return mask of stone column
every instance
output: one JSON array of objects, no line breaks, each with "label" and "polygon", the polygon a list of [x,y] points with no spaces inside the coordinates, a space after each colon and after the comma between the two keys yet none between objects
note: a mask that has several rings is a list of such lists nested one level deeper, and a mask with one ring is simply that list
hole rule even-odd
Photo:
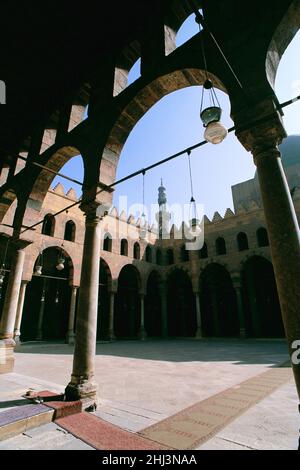
[{"label": "stone column", "polygon": [[239,274],[234,274],[232,277],[232,281],[236,296],[238,314],[239,326],[239,337],[241,338],[246,338],[245,322],[242,293],[242,288],[241,279]]},{"label": "stone column", "polygon": [[8,282],[3,309],[2,317],[0,325],[0,373],[5,373],[13,370],[14,360],[13,351],[16,343],[13,338],[14,334],[14,328],[16,317],[21,282],[25,257],[25,252],[24,248],[30,243],[19,240],[15,242],[11,242],[11,246],[13,246],[14,250],[11,269]]},{"label": "stone column", "polygon": [[196,312],[197,327],[196,331],[195,338],[198,339],[202,338],[202,322],[201,318],[200,299],[200,295],[198,291],[196,291],[195,294]]},{"label": "stone column", "polygon": [[66,337],[66,342],[71,345],[73,345],[75,341],[75,321],[76,301],[78,287],[76,286],[72,286],[71,289],[71,299],[69,312],[69,316],[68,329]]},{"label": "stone column", "polygon": [[116,338],[114,332],[114,309],[115,297],[115,293],[116,292],[112,291],[110,293],[110,301],[109,320],[109,326],[108,337],[109,341],[114,341]]},{"label": "stone column", "polygon": [[145,328],[145,295],[146,294],[142,293],[140,295],[140,321],[139,338],[144,341],[146,339],[147,335]]},{"label": "stone column", "polygon": [[167,338],[168,336],[168,319],[167,300],[167,295],[164,286],[160,286],[161,309],[162,329],[162,336],[163,338]]},{"label": "stone column", "polygon": [[79,296],[76,325],[76,337],[73,362],[73,369],[70,381],[65,390],[67,400],[76,400],[80,399],[86,404],[90,404],[97,403],[97,385],[94,379],[94,367],[96,347],[98,301],[99,274],[100,260],[101,230],[100,225],[100,210],[99,203],[94,202],[89,204],[82,204],[81,208],[85,213],[86,217],[81,276]]},{"label": "stone column", "polygon": [[[290,192],[282,165],[280,152],[277,146],[285,135],[278,111],[274,111],[275,106],[272,102],[274,118],[268,120],[267,123],[254,126],[250,130],[237,133],[239,138],[246,148],[252,152],[257,171],[270,243],[270,247],[281,309],[290,354],[292,358],[297,342],[300,338],[300,235],[298,223]],[[296,364],[292,359],[292,365],[299,398],[300,398],[300,363]],[[261,114],[257,116],[262,117],[264,112],[269,112],[270,102],[263,102],[259,110]]]},{"label": "stone column", "polygon": [[28,281],[24,279],[21,283],[20,292],[19,296],[18,303],[16,318],[14,329],[14,341],[17,343],[15,344],[20,343],[20,329],[22,318],[24,303],[27,285],[28,285]]},{"label": "stone column", "polygon": [[42,341],[43,339],[43,323],[44,315],[45,303],[46,287],[47,279],[45,278],[44,277],[43,282],[42,293],[40,302],[40,306],[38,319],[38,323],[36,340],[38,341]]}]

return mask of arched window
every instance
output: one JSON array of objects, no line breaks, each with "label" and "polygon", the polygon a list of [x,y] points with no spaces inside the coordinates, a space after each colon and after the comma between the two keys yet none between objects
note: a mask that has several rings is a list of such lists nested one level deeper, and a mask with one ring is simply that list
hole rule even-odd
[{"label": "arched window", "polygon": [[122,239],[121,242],[120,250],[120,254],[124,256],[128,256],[128,243],[126,239]]},{"label": "arched window", "polygon": [[145,253],[145,257],[146,261],[151,263],[152,261],[152,250],[150,246],[148,245],[146,248]]},{"label": "arched window", "polygon": [[200,259],[204,259],[208,258],[208,252],[207,245],[204,241],[203,247],[199,250],[199,257]]},{"label": "arched window", "polygon": [[265,228],[261,227],[256,231],[257,242],[259,247],[264,247],[269,246],[269,242],[267,230]]},{"label": "arched window", "polygon": [[247,250],[249,249],[248,240],[246,233],[242,232],[240,232],[237,236],[237,238],[238,250],[241,251]]},{"label": "arched window", "polygon": [[217,238],[215,243],[216,249],[216,254],[218,255],[222,255],[226,254],[226,243],[224,238],[222,237],[218,237],[220,238]]},{"label": "arched window", "polygon": [[103,246],[103,250],[109,252],[113,251],[112,250],[112,239],[110,234],[108,233],[106,233],[104,237]]},{"label": "arched window", "polygon": [[167,256],[167,261],[168,265],[170,265],[174,264],[174,254],[172,249],[168,249],[166,254]]},{"label": "arched window", "polygon": [[187,250],[186,249],[185,245],[182,245],[181,248],[181,260],[182,262],[186,262],[189,261],[189,251]]},{"label": "arched window", "polygon": [[53,215],[49,214],[48,214],[44,217],[42,229],[42,234],[50,236],[54,236],[55,224],[55,219]]},{"label": "arched window", "polygon": [[76,226],[74,222],[71,220],[67,222],[65,226],[64,239],[65,240],[73,242],[75,241]]},{"label": "arched window", "polygon": [[162,265],[162,253],[160,249],[159,248],[156,252],[156,261],[157,265]]},{"label": "arched window", "polygon": [[134,259],[135,259],[139,260],[140,258],[140,246],[138,242],[137,241],[134,245],[133,254]]}]

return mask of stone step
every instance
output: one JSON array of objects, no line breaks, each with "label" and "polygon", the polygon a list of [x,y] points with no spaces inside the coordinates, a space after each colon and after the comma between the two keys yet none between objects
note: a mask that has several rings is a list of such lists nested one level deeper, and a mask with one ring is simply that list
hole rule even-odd
[{"label": "stone step", "polygon": [[35,428],[44,424],[49,423],[53,420],[54,410],[42,404],[25,404],[7,410],[0,413],[0,441],[7,439],[22,433],[29,429]]}]

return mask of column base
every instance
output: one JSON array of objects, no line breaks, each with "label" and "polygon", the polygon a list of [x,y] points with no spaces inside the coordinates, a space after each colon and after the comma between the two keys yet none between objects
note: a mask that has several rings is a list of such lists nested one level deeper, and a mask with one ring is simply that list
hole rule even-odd
[{"label": "column base", "polygon": [[146,340],[147,336],[147,334],[145,328],[141,328],[139,331],[138,338],[139,336],[139,339],[143,341]]},{"label": "column base", "polygon": [[17,346],[18,345],[21,343],[20,338],[20,332],[15,332],[14,336],[14,340]]},{"label": "column base", "polygon": [[203,337],[202,333],[202,329],[200,328],[201,327],[197,328],[195,336],[195,339],[202,339]]},{"label": "column base", "polygon": [[116,340],[116,337],[113,331],[109,331],[108,336],[108,341],[111,341],[112,342]]},{"label": "column base", "polygon": [[245,328],[241,328],[239,332],[239,338],[244,339],[246,338],[246,332]]},{"label": "column base", "polygon": [[13,371],[14,369],[14,349],[16,344],[14,340],[12,339],[1,339],[0,342],[0,374],[8,373]]},{"label": "column base", "polygon": [[67,401],[75,401],[80,400],[83,404],[84,409],[92,405],[97,405],[98,399],[98,385],[90,379],[90,380],[86,379],[86,380],[82,379],[72,376],[71,381],[67,386],[65,390],[65,396]]},{"label": "column base", "polygon": [[72,330],[71,332],[68,332],[66,336],[66,343],[70,345],[74,345],[75,343],[75,334]]}]

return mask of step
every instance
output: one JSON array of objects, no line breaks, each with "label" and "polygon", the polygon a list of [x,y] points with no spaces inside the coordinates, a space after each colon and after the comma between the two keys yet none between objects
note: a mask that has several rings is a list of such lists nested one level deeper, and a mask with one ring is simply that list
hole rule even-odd
[{"label": "step", "polygon": [[26,431],[27,430],[52,422],[54,413],[54,410],[42,404],[27,404],[18,406],[0,413],[0,441],[13,437]]}]

